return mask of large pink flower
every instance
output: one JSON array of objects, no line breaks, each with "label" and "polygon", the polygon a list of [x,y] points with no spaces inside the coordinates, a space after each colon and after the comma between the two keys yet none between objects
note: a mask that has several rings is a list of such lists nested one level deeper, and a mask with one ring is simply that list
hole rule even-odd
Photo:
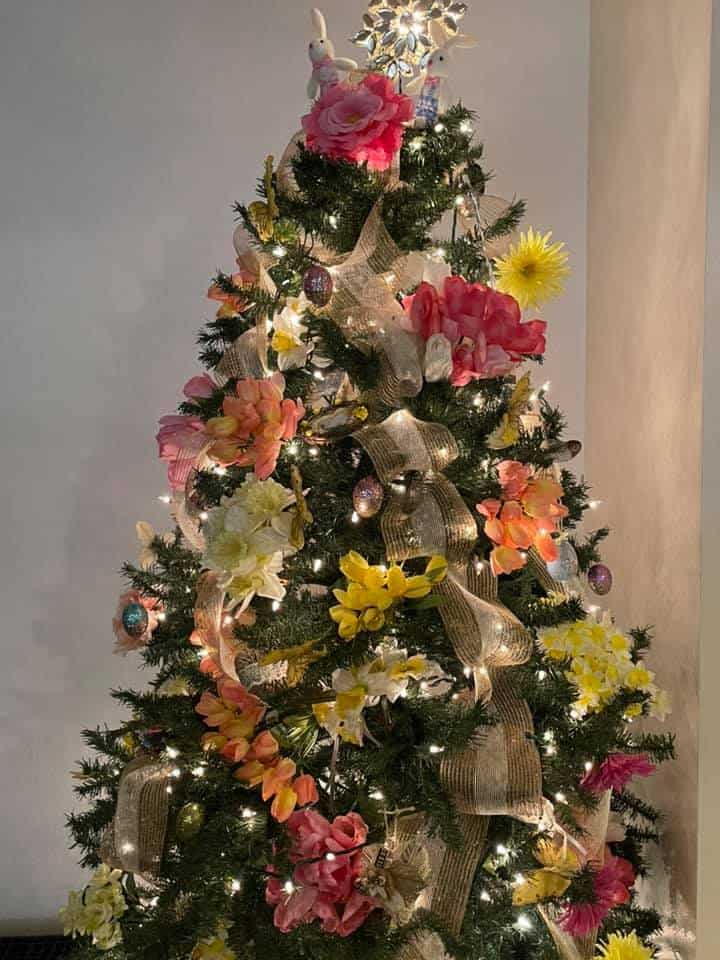
[{"label": "large pink flower", "polygon": [[283,399],[285,380],[280,374],[263,380],[247,379],[238,382],[235,397],[227,396],[223,404],[224,416],[211,419],[205,426],[206,432],[214,440],[207,454],[222,464],[253,465],[255,474],[262,480],[267,479],[274,471],[283,441],[291,439],[296,433],[298,424],[306,411],[301,400]]},{"label": "large pink flower", "polygon": [[610,754],[602,764],[591,769],[579,784],[588,791],[599,794],[610,789],[617,791],[622,791],[629,781],[635,777],[647,777],[653,774],[657,768],[649,760],[646,754]]},{"label": "large pink flower", "polygon": [[368,74],[357,86],[347,81],[326,86],[310,113],[302,117],[307,149],[332,159],[346,160],[359,164],[366,163],[370,169],[382,171],[389,168],[402,143],[404,126],[414,118],[413,100],[396,92],[392,83],[387,77],[377,74]]},{"label": "large pink flower", "polygon": [[180,415],[168,415],[160,419],[160,429],[156,435],[160,460],[167,462],[168,482],[172,490],[176,491],[184,488],[188,477],[202,449],[206,444],[205,425],[199,417]]},{"label": "large pink flower", "polygon": [[544,321],[534,320],[523,323],[519,306],[515,298],[478,283],[472,284],[457,275],[445,279],[442,291],[423,281],[414,295],[406,298],[403,303],[407,316],[405,325],[425,340],[437,333],[443,333],[453,345],[453,371],[451,379],[454,386],[464,386],[474,379],[505,376],[526,356],[544,354],[546,346]]},{"label": "large pink flower", "polygon": [[215,383],[207,373],[195,376],[188,380],[183,388],[183,393],[187,399],[192,400],[211,397],[217,388]]}]

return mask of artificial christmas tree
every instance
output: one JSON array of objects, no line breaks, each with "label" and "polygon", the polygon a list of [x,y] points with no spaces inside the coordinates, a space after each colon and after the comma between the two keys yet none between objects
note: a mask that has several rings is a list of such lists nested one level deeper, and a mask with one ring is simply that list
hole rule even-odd
[{"label": "artificial christmas tree", "polygon": [[[78,939],[77,956],[127,958],[402,957],[406,960],[542,958],[644,960],[660,916],[635,904],[635,880],[644,870],[642,844],[656,840],[657,812],[626,787],[672,755],[672,737],[634,732],[636,718],[666,713],[665,699],[645,661],[648,630],[623,631],[585,599],[587,587],[602,597],[613,582],[597,551],[607,532],[575,533],[589,504],[587,487],[566,468],[581,444],[563,438],[563,418],[523,367],[546,352],[546,321],[521,316],[559,293],[568,268],[564,246],[520,224],[525,208],[487,195],[482,149],[473,139],[474,117],[459,103],[436,115],[448,87],[446,57],[453,46],[469,45],[458,29],[466,4],[414,0],[370,7],[355,41],[369,50],[368,69],[335,58],[321,14],[311,48],[313,104],[278,164],[267,158],[256,202],[237,208],[237,273],[217,275],[207,295],[220,307],[200,335],[202,372],[188,380],[178,414],[162,418],[158,441],[167,469],[175,531],[162,534],[138,523],[141,552],[113,622],[119,652],[136,651],[156,673],[148,691],[115,691],[130,713],[123,727],[85,732],[99,758],[81,762],[77,792],[92,804],[69,818],[72,837],[95,876],[61,911],[66,932]],[[420,115],[401,83],[418,69]]]}]

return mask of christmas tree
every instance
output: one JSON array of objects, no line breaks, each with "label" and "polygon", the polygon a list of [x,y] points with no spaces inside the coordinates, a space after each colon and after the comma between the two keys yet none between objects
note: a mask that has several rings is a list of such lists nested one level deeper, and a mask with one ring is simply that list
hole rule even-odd
[{"label": "christmas tree", "polygon": [[673,755],[672,736],[639,732],[633,721],[667,713],[666,699],[647,664],[648,629],[625,630],[589,599],[609,593],[613,577],[598,553],[607,529],[579,535],[590,491],[568,468],[581,443],[563,437],[564,418],[530,374],[546,350],[547,323],[535,313],[561,291],[569,260],[564,245],[522,223],[525,205],[491,196],[473,114],[449,96],[450,59],[471,41],[461,31],[466,5],[448,0],[372,2],[353,41],[367,52],[367,64],[336,58],[321,13],[313,11],[311,106],[278,162],[267,157],[254,202],[237,206],[236,272],[218,274],[207,293],[218,312],[199,334],[201,372],[186,382],[178,413],[162,418],[158,439],[176,529],[159,533],[139,522],[140,558],[123,569],[128,581],[113,622],[118,652],[136,652],[154,674],[148,689],[112,692],[129,713],[120,729],[87,729],[84,738],[97,755],[80,763],[76,794],[88,803],[68,819],[74,845],[94,875],[60,913],[78,957],[216,960],[328,959],[639,960],[651,957],[662,918],[635,902],[645,843],[657,841],[658,812],[628,787]]}]

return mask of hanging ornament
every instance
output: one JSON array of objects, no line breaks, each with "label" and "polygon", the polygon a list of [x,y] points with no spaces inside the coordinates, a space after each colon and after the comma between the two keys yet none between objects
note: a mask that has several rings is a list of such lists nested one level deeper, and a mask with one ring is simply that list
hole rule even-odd
[{"label": "hanging ornament", "polygon": [[156,727],[147,729],[140,734],[140,744],[147,750],[156,751],[160,750],[165,746],[166,732],[163,728]]},{"label": "hanging ornament", "polygon": [[544,452],[548,453],[555,462],[568,462],[578,455],[582,449],[582,444],[579,440],[557,441],[551,441],[547,440],[542,443],[541,448]]},{"label": "hanging ornament", "polygon": [[326,268],[319,265],[314,265],[306,271],[303,280],[303,288],[306,295],[313,304],[318,307],[323,307],[327,305],[332,297],[333,293],[333,279],[330,273]]},{"label": "hanging ornament", "polygon": [[353,490],[352,499],[354,508],[358,515],[364,519],[370,518],[376,515],[381,508],[384,498],[384,488],[375,476],[368,476],[358,481]]},{"label": "hanging ornament", "polygon": [[132,755],[139,745],[139,741],[132,731],[128,731],[120,737],[119,744],[126,753]]},{"label": "hanging ornament", "polygon": [[148,629],[149,619],[148,611],[142,604],[133,602],[126,605],[122,610],[121,617],[122,627],[129,636],[136,639],[143,636]]},{"label": "hanging ornament", "polygon": [[547,569],[551,576],[556,580],[563,583],[571,580],[577,575],[579,566],[576,552],[572,544],[569,540],[561,540],[558,544],[558,559],[547,563]]},{"label": "hanging ornament", "polygon": [[326,442],[331,440],[344,438],[359,429],[368,418],[368,410],[364,405],[353,402],[338,405],[309,419],[304,426],[304,431],[309,439],[319,442]]},{"label": "hanging ornament", "polygon": [[196,802],[192,802],[184,805],[178,812],[175,824],[177,837],[181,841],[188,841],[197,835],[204,825],[205,819],[205,807],[201,804]]},{"label": "hanging ornament", "polygon": [[612,587],[613,581],[612,573],[609,567],[602,563],[598,563],[591,566],[588,571],[588,583],[592,590],[598,595],[603,596],[609,593]]}]

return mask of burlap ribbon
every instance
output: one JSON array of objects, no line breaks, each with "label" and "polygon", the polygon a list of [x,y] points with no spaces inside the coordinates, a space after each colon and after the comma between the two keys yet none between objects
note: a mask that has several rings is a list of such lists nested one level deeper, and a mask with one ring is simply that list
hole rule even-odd
[{"label": "burlap ribbon", "polygon": [[448,754],[441,763],[441,776],[457,807],[464,842],[459,849],[446,847],[433,886],[431,908],[453,932],[459,934],[473,878],[484,852],[489,815],[506,815],[538,821],[543,813],[540,758],[532,741],[533,725],[529,707],[515,694],[509,667],[528,661],[533,641],[520,622],[498,599],[496,580],[486,568],[478,573],[471,559],[478,534],[476,521],[457,490],[441,473],[458,455],[457,443],[444,426],[420,421],[406,411],[397,411],[380,424],[363,428],[355,436],[372,460],[379,478],[386,484],[411,472],[422,475],[409,493],[392,492],[380,521],[388,559],[398,561],[440,553],[448,559],[448,577],[435,589],[444,626],[459,660],[476,672],[476,696],[485,700],[497,724],[479,729],[465,749]]},{"label": "burlap ribbon", "polygon": [[101,857],[109,866],[150,878],[158,872],[162,856],[168,820],[169,800],[167,789],[168,778],[172,768],[169,764],[147,757],[139,757],[129,763],[121,773],[116,810],[113,821],[106,832],[101,845]]}]

